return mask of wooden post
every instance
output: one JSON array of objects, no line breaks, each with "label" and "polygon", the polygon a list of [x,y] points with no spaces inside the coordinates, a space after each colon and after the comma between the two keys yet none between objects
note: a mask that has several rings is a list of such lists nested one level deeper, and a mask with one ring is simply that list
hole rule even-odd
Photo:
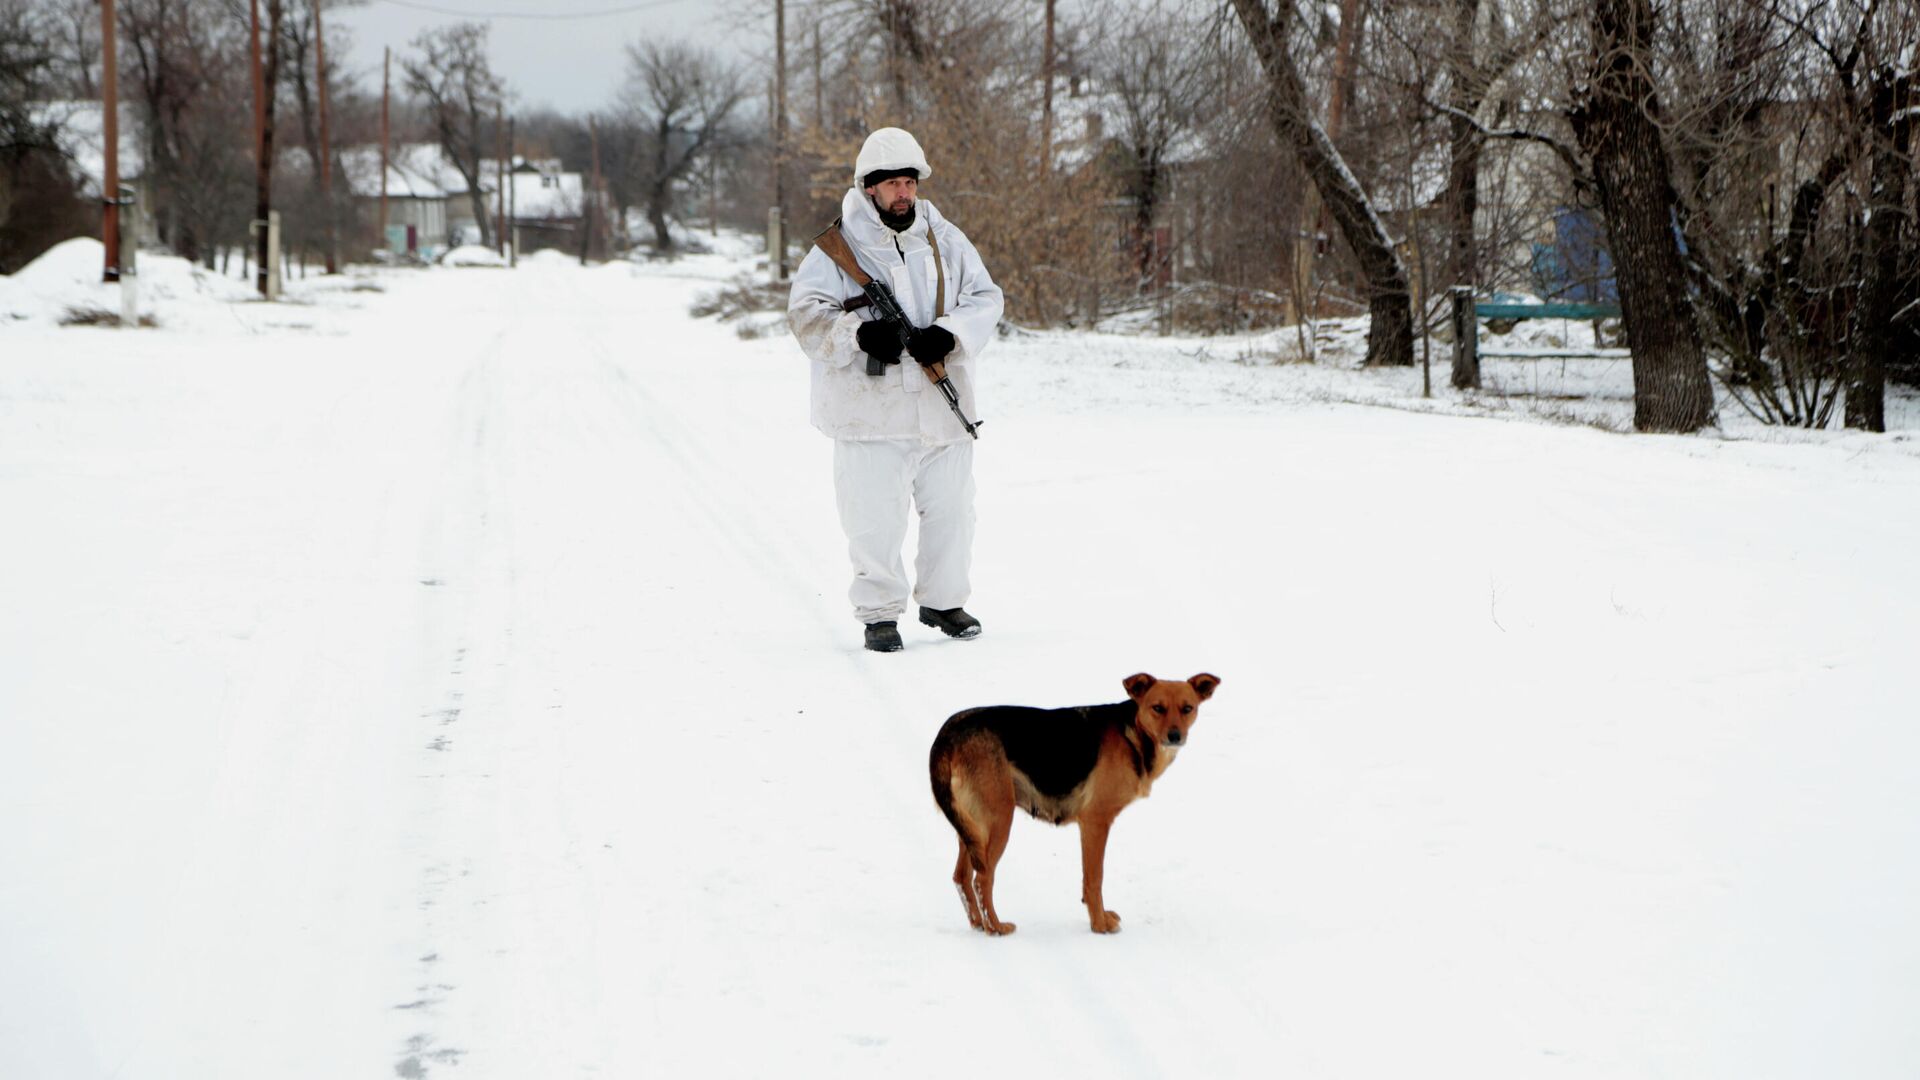
[{"label": "wooden post", "polygon": [[599,168],[597,133],[597,121],[593,114],[588,114],[592,170],[582,195],[580,264],[585,267],[589,261],[592,234],[594,197]]},{"label": "wooden post", "polygon": [[498,161],[497,165],[496,220],[496,250],[504,257],[507,247],[505,235],[506,225],[506,196],[507,154],[504,106],[503,102],[496,106],[496,134]]},{"label": "wooden post", "polygon": [[[589,119],[592,157],[592,205],[596,212],[595,222],[601,229],[605,227],[602,172],[600,150],[597,137],[597,120],[590,115]],[[609,253],[603,250],[603,258]]]},{"label": "wooden post", "polygon": [[118,155],[116,28],[114,0],[101,0],[102,20],[102,122],[104,163],[101,195],[102,201],[102,239],[105,250],[103,282],[120,281],[121,251]]},{"label": "wooden post", "polygon": [[249,48],[250,70],[253,95],[254,119],[253,146],[257,162],[264,131],[264,93],[260,47],[259,0],[250,0],[250,27]]},{"label": "wooden post", "polygon": [[259,137],[257,145],[256,206],[258,261],[256,272],[257,287],[262,296],[270,300],[277,298],[279,287],[277,257],[278,222],[271,209],[271,177],[273,158],[274,111],[272,93],[278,78],[278,33],[280,26],[281,0],[268,0],[268,23],[263,44],[256,28],[254,47],[256,54],[265,57],[256,67],[256,119]]},{"label": "wooden post", "polygon": [[384,50],[383,71],[383,92],[381,110],[380,189],[378,248],[385,251],[388,247],[387,232],[389,220],[388,199],[388,178],[390,130],[389,121],[391,47]]},{"label": "wooden post", "polygon": [[338,273],[335,238],[334,204],[331,192],[331,155],[328,112],[328,88],[326,66],[324,32],[321,13],[325,0],[312,0],[316,49],[316,79],[318,95],[318,114],[321,160],[319,164],[323,223],[325,273],[330,275]]},{"label": "wooden post", "polygon": [[1451,384],[1456,389],[1479,389],[1480,375],[1477,345],[1477,320],[1472,286],[1455,286],[1449,289],[1452,305],[1453,354]]},{"label": "wooden post", "polygon": [[775,0],[776,36],[776,58],[775,89],[776,109],[774,139],[775,145],[775,208],[781,222],[779,250],[775,253],[777,260],[778,280],[785,281],[788,277],[785,219],[786,130],[787,126],[786,99],[786,60],[784,0]]},{"label": "wooden post", "polygon": [[1040,169],[1043,176],[1049,174],[1051,169],[1054,65],[1055,41],[1055,0],[1046,0],[1042,66],[1043,98]]},{"label": "wooden post", "polygon": [[517,267],[518,237],[514,222],[517,217],[517,173],[511,168],[511,162],[516,151],[516,118],[509,118],[507,122],[507,135],[506,154],[509,164],[506,174],[504,187],[506,194],[505,235],[507,255],[510,268]]}]

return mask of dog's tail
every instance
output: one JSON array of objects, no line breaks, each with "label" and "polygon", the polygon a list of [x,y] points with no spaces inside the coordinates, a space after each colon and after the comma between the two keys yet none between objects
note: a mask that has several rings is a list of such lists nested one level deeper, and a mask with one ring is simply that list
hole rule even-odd
[{"label": "dog's tail", "polygon": [[936,738],[930,754],[930,772],[932,791],[936,804],[964,843],[971,848],[982,844],[985,838],[976,835],[957,808],[954,787],[954,759],[958,747],[953,735],[954,721],[959,719],[964,713],[950,719]]}]

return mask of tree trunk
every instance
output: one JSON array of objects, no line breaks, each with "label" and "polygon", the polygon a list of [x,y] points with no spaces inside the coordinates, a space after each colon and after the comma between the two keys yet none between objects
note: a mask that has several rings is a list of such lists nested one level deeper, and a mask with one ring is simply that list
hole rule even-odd
[{"label": "tree trunk", "polygon": [[491,215],[487,202],[487,193],[482,190],[482,181],[478,175],[479,169],[476,164],[473,176],[467,179],[470,203],[481,233],[480,245],[490,248],[494,247],[494,233]]},{"label": "tree trunk", "polygon": [[1475,23],[1480,0],[1455,0],[1454,13],[1453,66],[1449,104],[1456,110],[1450,119],[1449,181],[1445,199],[1450,239],[1446,269],[1452,286],[1477,286],[1477,245],[1474,226],[1477,212],[1477,179],[1482,137],[1470,118],[1478,109],[1483,93],[1475,57]]},{"label": "tree trunk", "polygon": [[1870,75],[1870,186],[1867,222],[1864,229],[1859,298],[1853,313],[1844,420],[1846,427],[1884,433],[1886,360],[1894,341],[1892,322],[1898,297],[1901,254],[1900,241],[1906,178],[1905,165],[1912,127],[1908,119],[1895,120],[1903,105],[1910,106],[1911,77],[1895,77],[1891,69],[1877,68]]},{"label": "tree trunk", "polygon": [[1657,120],[1658,105],[1651,79],[1653,15],[1649,0],[1596,0],[1592,25],[1595,66],[1589,92],[1570,117],[1583,149],[1592,159],[1633,364],[1636,430],[1647,432],[1690,432],[1715,423],[1711,382],[1687,287],[1687,276],[1675,226],[1677,199]]},{"label": "tree trunk", "polygon": [[654,229],[656,251],[665,252],[672,250],[672,239],[669,231],[666,210],[669,192],[667,184],[659,184],[649,190],[646,212],[648,220]]},{"label": "tree trunk", "polygon": [[1410,366],[1414,363],[1411,294],[1406,269],[1365,193],[1326,134],[1308,111],[1304,85],[1289,51],[1286,34],[1292,0],[1283,0],[1276,15],[1268,15],[1264,0],[1233,0],[1234,7],[1253,43],[1267,77],[1270,118],[1279,137],[1295,149],[1326,206],[1358,260],[1369,291],[1370,326],[1366,359],[1368,365]]}]

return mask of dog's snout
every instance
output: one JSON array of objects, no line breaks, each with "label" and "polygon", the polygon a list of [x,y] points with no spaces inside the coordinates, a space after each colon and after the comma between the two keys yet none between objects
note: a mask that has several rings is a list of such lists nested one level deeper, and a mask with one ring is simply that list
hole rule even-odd
[{"label": "dog's snout", "polygon": [[1170,744],[1178,744],[1182,743],[1184,737],[1181,729],[1177,728],[1173,728],[1168,731],[1167,740]]}]

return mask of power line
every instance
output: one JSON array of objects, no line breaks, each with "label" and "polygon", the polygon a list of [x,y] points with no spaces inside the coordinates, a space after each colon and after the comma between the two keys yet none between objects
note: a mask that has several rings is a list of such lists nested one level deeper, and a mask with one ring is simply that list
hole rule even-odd
[{"label": "power line", "polygon": [[596,11],[567,13],[510,11],[470,11],[456,10],[410,0],[377,0],[381,2],[404,8],[457,17],[491,19],[524,19],[558,21],[589,19],[619,16],[685,2],[685,0],[656,0]]}]

